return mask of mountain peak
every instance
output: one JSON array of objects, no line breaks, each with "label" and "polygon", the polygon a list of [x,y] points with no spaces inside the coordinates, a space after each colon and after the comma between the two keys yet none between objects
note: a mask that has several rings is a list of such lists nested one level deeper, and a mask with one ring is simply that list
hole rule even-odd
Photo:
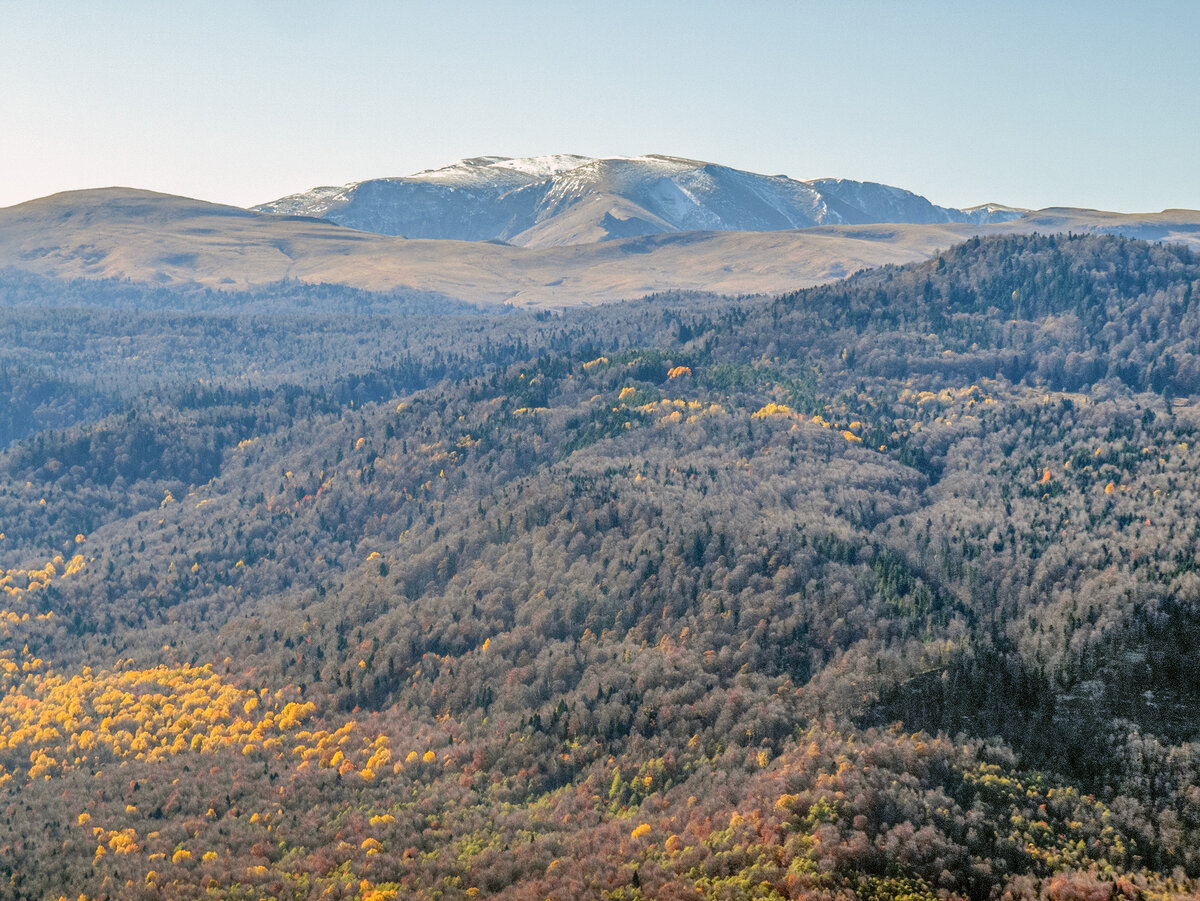
[{"label": "mountain peak", "polygon": [[803,181],[780,175],[766,176],[710,162],[662,154],[592,158],[575,154],[549,154],[535,157],[477,156],[407,176],[366,180],[338,188],[322,187],[254,207],[255,211],[320,217],[356,229],[406,237],[505,242],[523,246],[569,245],[648,234],[702,230],[731,231],[772,231],[827,225],[890,223],[983,223],[1016,219],[1022,212],[994,205],[964,210],[941,207],[912,192],[887,185],[836,178]]}]

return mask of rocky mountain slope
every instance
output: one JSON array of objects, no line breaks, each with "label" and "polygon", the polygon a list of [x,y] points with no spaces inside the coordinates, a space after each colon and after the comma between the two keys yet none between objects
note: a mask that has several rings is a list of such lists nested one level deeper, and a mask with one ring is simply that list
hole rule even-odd
[{"label": "rocky mountain slope", "polygon": [[800,181],[781,175],[767,176],[706,162],[659,155],[594,159],[572,154],[518,159],[489,156],[461,160],[449,166],[404,177],[372,179],[339,187],[322,187],[260,205],[257,211],[319,217],[360,230],[411,237],[480,241],[493,240],[533,247],[583,243],[665,232],[704,230],[729,231],[773,231],[817,226],[880,223],[940,224],[951,223],[985,224],[1016,219],[1025,211],[992,205],[965,210],[941,207],[907,190],[874,183],[828,178]]}]

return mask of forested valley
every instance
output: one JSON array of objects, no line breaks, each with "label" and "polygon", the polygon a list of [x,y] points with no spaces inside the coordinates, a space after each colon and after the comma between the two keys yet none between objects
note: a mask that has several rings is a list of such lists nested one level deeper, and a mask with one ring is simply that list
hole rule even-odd
[{"label": "forested valley", "polygon": [[1200,257],[1184,249],[1112,237],[1054,235],[977,238],[919,264],[865,271],[838,283],[771,298],[674,294],[562,313],[476,308],[437,296],[284,283],[252,292],[145,288],[126,282],[53,282],[2,272],[0,280],[0,758],[0,898],[603,899],[1147,899],[1198,895],[1200,878]]}]

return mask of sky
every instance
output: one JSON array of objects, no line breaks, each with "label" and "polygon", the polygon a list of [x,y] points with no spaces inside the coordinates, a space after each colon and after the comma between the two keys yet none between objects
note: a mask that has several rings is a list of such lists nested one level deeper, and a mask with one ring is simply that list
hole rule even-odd
[{"label": "sky", "polygon": [[1200,66],[1195,65],[1200,6],[1195,0],[966,3],[913,0],[623,2],[326,2],[123,0],[118,3],[0,0],[0,207],[65,190],[120,184],[245,206],[323,185],[407,174],[477,155],[525,156],[561,152],[600,156],[664,153],[797,178],[839,177],[896,184],[950,207],[997,201],[1020,207],[1077,206],[1130,212],[1200,207]]}]

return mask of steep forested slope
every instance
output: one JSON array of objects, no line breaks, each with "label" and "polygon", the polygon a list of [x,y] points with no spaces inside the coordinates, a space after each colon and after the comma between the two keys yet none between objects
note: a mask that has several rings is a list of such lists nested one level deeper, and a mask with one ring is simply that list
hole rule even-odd
[{"label": "steep forested slope", "polygon": [[[246,320],[223,314],[79,311],[78,365],[60,364],[78,388],[73,425],[21,437],[0,458],[0,686],[1,870],[14,897],[775,897],[1100,897],[1195,893],[1200,872],[1197,537],[1200,263],[1186,251],[1111,238],[1011,237],[969,242],[921,266],[864,273],[843,283],[760,302],[676,296],[561,316],[381,316],[369,302],[333,323],[293,311],[264,312],[254,343],[207,348],[244,330]],[[174,347],[173,374],[121,365],[136,324],[150,361]],[[119,398],[113,413],[85,408],[90,396]]]}]

